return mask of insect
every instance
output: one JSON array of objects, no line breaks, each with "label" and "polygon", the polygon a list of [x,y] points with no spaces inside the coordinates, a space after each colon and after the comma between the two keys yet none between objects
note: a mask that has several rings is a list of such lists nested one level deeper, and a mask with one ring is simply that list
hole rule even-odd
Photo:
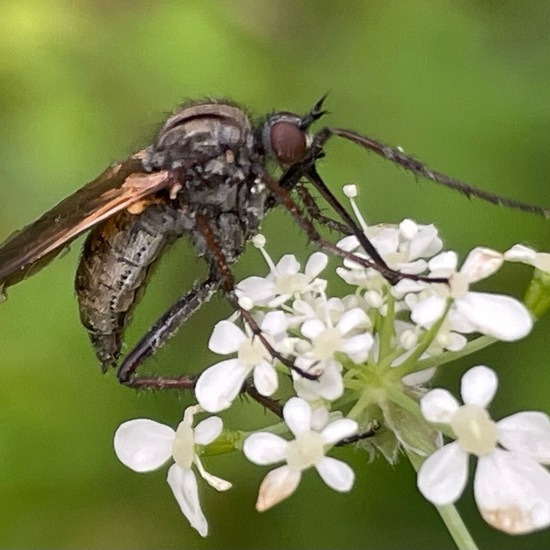
[{"label": "insect", "polygon": [[[231,265],[242,253],[246,243],[259,229],[264,216],[279,203],[283,205],[317,246],[341,257],[349,257],[367,267],[376,267],[392,284],[404,277],[415,277],[392,271],[324,183],[316,168],[316,161],[324,155],[323,146],[333,136],[344,138],[370,150],[420,176],[453,188],[466,195],[548,216],[549,211],[488,193],[432,170],[401,151],[350,130],[326,127],[313,134],[310,127],[323,116],[323,97],[303,116],[284,111],[271,114],[254,124],[242,108],[228,101],[207,100],[185,104],[170,116],[161,129],[155,143],[125,160],[107,168],[102,174],[0,245],[0,288],[4,292],[6,288],[39,271],[79,235],[88,231],[75,282],[81,318],[104,370],[119,365],[124,332],[152,268],[173,241],[185,234],[209,266],[209,276],[190,290],[160,318],[124,358],[118,367],[118,378],[124,384],[135,387],[193,387],[194,377],[139,376],[136,369],[169,339],[184,322],[220,289],[272,354],[292,369],[297,367],[270,347],[250,314],[240,306],[235,293]],[[344,233],[356,235],[370,259],[354,256],[322,238],[316,228],[315,222],[321,222]],[[325,217],[317,207],[306,182],[312,185],[339,216],[340,221]],[[279,177],[275,177],[272,164],[279,164]]]}]

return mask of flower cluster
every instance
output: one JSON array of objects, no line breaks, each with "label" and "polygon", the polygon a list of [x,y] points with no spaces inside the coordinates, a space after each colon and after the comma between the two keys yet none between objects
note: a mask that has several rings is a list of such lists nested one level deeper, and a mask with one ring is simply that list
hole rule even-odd
[{"label": "flower cluster", "polygon": [[[188,409],[177,431],[144,418],[121,425],[115,437],[115,449],[122,462],[138,472],[152,470],[173,456],[175,463],[169,470],[168,481],[184,514],[201,535],[206,535],[207,524],[200,508],[193,464],[208,483],[220,491],[230,488],[230,484],[206,473],[198,456],[216,446],[216,439],[222,432],[221,420],[213,415],[192,428],[193,415],[199,412],[216,413],[227,410],[244,390],[279,415],[275,424],[253,433],[225,431],[224,449],[241,450],[251,462],[261,465],[285,463],[268,473],[261,485],[256,506],[262,512],[294,493],[304,472],[313,466],[326,484],[337,492],[351,491],[355,475],[348,465],[327,455],[336,444],[356,442],[359,447],[395,461],[400,450],[425,460],[419,471],[418,486],[423,495],[437,506],[450,504],[460,496],[467,480],[467,458],[470,453],[479,458],[473,489],[483,517],[493,526],[510,533],[527,532],[550,525],[550,473],[541,465],[550,463],[550,420],[541,412],[518,413],[495,423],[485,410],[496,390],[496,374],[486,367],[471,368],[462,381],[463,406],[445,390],[426,391],[425,385],[450,354],[465,357],[473,346],[488,345],[496,340],[515,341],[528,335],[535,317],[525,305],[513,297],[473,290],[473,285],[497,272],[506,261],[519,261],[544,269],[549,267],[548,256],[517,245],[504,254],[481,246],[473,249],[460,266],[457,253],[444,249],[436,227],[405,220],[398,225],[366,226],[353,200],[354,186],[344,189],[366,236],[390,268],[405,275],[392,287],[376,267],[366,267],[363,259],[370,260],[355,236],[344,237],[337,245],[347,256],[335,272],[350,288],[346,296],[329,296],[327,279],[322,278],[329,258],[319,251],[311,255],[303,269],[292,254],[274,262],[265,250],[265,238],[261,235],[252,240],[269,265],[267,277],[254,276],[238,283],[236,291],[241,309],[254,318],[263,335],[259,339],[238,314],[215,325],[208,347],[225,358],[201,372],[194,393],[199,405]],[[290,374],[282,359],[291,364],[292,391],[281,395],[280,378]],[[443,446],[442,434],[456,441]]]}]

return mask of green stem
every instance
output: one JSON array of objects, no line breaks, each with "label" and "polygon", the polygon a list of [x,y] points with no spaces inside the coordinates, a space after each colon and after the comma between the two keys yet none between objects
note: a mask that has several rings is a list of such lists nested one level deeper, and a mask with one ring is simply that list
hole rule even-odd
[{"label": "green stem", "polygon": [[422,337],[411,355],[400,365],[391,370],[396,378],[400,378],[415,371],[414,370],[420,358],[433,342],[445,320],[453,301],[449,299],[442,315]]},{"label": "green stem", "polygon": [[[468,530],[459,513],[454,505],[450,504],[443,506],[436,506],[437,511],[445,524],[458,549],[461,550],[478,550],[478,547]],[[408,452],[406,453],[414,469],[418,472],[423,459],[414,453]]]},{"label": "green stem", "polygon": [[487,347],[496,342],[497,340],[489,336],[481,336],[467,343],[461,350],[454,352],[447,351],[443,354],[418,361],[415,365],[411,366],[408,371],[409,373],[418,372],[430,368],[440,366],[471,354]]},{"label": "green stem", "polygon": [[395,307],[395,299],[391,293],[388,293],[387,300],[387,312],[382,321],[382,325],[378,333],[379,335],[379,357],[385,357],[391,348],[391,342],[394,335]]}]

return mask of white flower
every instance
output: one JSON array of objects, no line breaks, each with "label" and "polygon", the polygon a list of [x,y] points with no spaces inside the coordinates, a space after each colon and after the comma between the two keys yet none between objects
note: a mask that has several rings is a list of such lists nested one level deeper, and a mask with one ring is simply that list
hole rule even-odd
[{"label": "white flower", "polygon": [[294,347],[298,353],[294,364],[304,371],[319,377],[314,380],[310,380],[293,371],[294,386],[298,395],[304,399],[310,401],[320,398],[333,401],[341,397],[344,391],[344,386],[342,376],[342,364],[334,358],[336,353],[345,353],[354,363],[361,364],[366,360],[373,343],[373,337],[368,331],[372,324],[366,313],[361,308],[355,308],[344,312],[333,326],[331,316],[327,314],[327,323],[318,318],[309,319],[302,324],[301,329],[302,335],[309,339]]},{"label": "white flower", "polygon": [[532,266],[546,273],[550,273],[550,254],[539,252],[527,246],[517,244],[504,253],[504,260],[512,262],[521,262]]},{"label": "white flower", "polygon": [[[270,396],[278,389],[278,377],[270,356],[259,338],[247,334],[232,322],[225,320],[216,324],[209,342],[209,348],[216,353],[224,354],[237,353],[237,357],[219,362],[208,368],[200,375],[195,388],[195,393],[197,400],[204,410],[211,412],[217,412],[227,409],[240,392],[247,377],[253,372],[254,384],[261,395]],[[266,314],[260,327],[265,335],[280,335],[286,328],[286,320],[283,312],[274,311]]]},{"label": "white flower", "polygon": [[251,435],[244,441],[243,452],[250,461],[260,465],[266,465],[283,461],[287,464],[268,473],[261,484],[256,505],[257,511],[264,511],[290,496],[296,489],[301,479],[303,471],[313,466],[328,486],[339,492],[350,492],[354,481],[354,472],[348,465],[336,459],[325,456],[325,447],[333,445],[339,441],[356,433],[359,425],[351,419],[338,419],[328,423],[320,433],[312,429],[312,411],[310,405],[304,400],[294,397],[285,404],[283,412],[286,423],[295,436],[294,440],[288,441],[272,433],[260,432]]},{"label": "white flower", "polygon": [[333,327],[330,318],[326,323],[319,319],[311,319],[304,322],[301,327],[301,334],[311,341],[310,359],[322,362],[333,358],[335,353],[340,352],[346,354],[353,361],[359,364],[365,361],[373,344],[373,337],[367,330],[371,329],[372,324],[366,313],[361,308],[355,308],[342,314]]},{"label": "white flower", "polygon": [[453,252],[446,252],[438,255],[429,262],[432,277],[449,277],[450,289],[445,285],[432,285],[420,295],[409,294],[405,299],[411,309],[411,319],[420,326],[428,328],[440,318],[444,311],[449,297],[455,298],[448,317],[454,331],[462,333],[478,332],[505,341],[517,340],[527,335],[531,330],[533,323],[531,314],[523,304],[514,298],[502,295],[469,291],[469,285],[489,276],[499,269],[503,261],[503,255],[490,249],[478,247],[470,252],[461,269],[457,272],[457,255]]},{"label": "white flower", "polygon": [[462,378],[461,395],[465,404],[461,406],[450,393],[442,389],[436,389],[427,393],[421,400],[421,410],[426,419],[432,422],[449,424],[456,435],[456,441],[443,446],[425,460],[418,473],[418,487],[425,497],[433,503],[440,506],[455,502],[462,493],[468,479],[468,455],[472,454],[478,457],[474,483],[474,494],[477,505],[484,519],[494,527],[511,534],[527,533],[550,525],[550,473],[540,464],[550,464],[550,418],[541,412],[529,411],[517,413],[497,422],[493,421],[486,410],[497,389],[497,377],[493,370],[483,366],[478,366],[469,370]]},{"label": "white flower", "polygon": [[169,426],[147,419],[136,419],[123,423],[117,430],[114,437],[114,446],[117,456],[121,462],[136,472],[145,472],[157,470],[171,458],[176,462],[169,468],[167,480],[182,511],[192,526],[204,537],[208,534],[208,524],[200,506],[196,478],[192,468],[193,463],[204,480],[218,491],[224,491],[231,488],[231,483],[206,472],[195,450],[195,445],[208,445],[220,435],[223,425],[220,417],[210,417],[202,421],[193,429],[193,415],[202,410],[197,405],[186,409],[183,420],[175,431]]},{"label": "white flower", "polygon": [[293,297],[298,298],[303,293],[325,287],[326,282],[316,278],[326,266],[328,261],[327,255],[320,252],[312,254],[306,264],[304,273],[300,273],[300,264],[292,254],[284,255],[275,266],[262,248],[271,271],[265,278],[254,276],[243,280],[236,286],[236,292],[239,298],[245,297],[256,305],[266,305],[273,308],[277,307]]}]

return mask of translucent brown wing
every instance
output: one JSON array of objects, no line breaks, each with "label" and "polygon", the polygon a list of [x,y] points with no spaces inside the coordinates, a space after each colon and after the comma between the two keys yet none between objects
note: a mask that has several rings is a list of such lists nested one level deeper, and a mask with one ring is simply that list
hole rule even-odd
[{"label": "translucent brown wing", "polygon": [[167,171],[148,173],[144,171],[141,160],[146,151],[142,150],[130,158],[108,168],[95,179],[64,200],[37,220],[10,237],[0,247],[0,290],[16,283],[40,270],[65,248],[77,236],[114,214],[159,191],[170,186],[170,177]]}]

